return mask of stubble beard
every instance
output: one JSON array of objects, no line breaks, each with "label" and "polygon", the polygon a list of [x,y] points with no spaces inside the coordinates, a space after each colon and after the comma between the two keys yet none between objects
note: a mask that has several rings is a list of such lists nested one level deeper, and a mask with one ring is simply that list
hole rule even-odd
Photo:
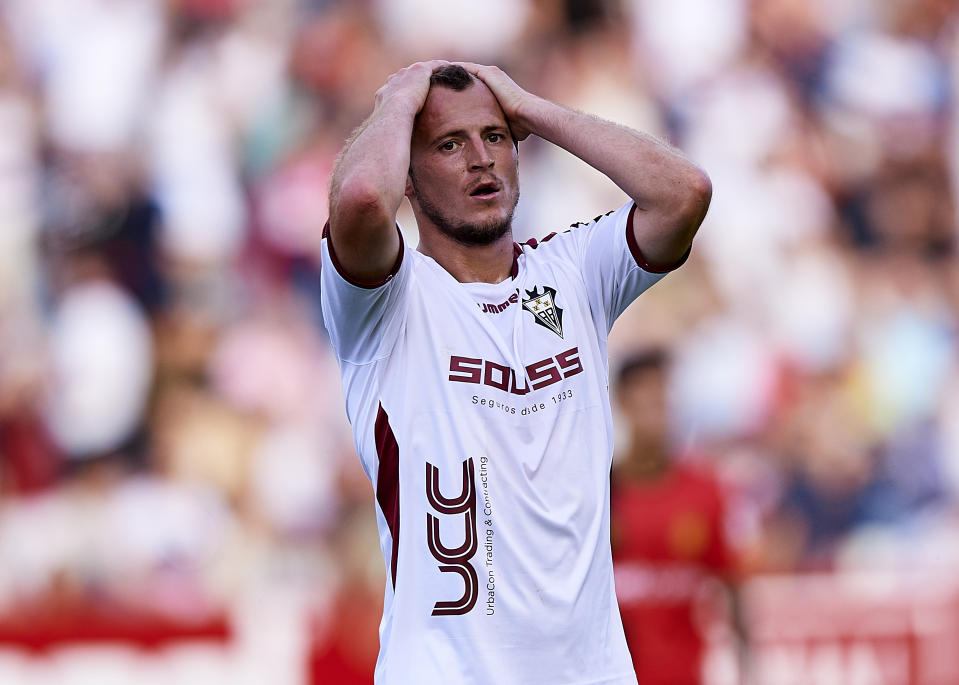
[{"label": "stubble beard", "polygon": [[472,223],[458,220],[448,215],[435,203],[429,198],[420,192],[414,177],[410,176],[419,208],[428,219],[445,235],[461,245],[469,247],[483,247],[493,244],[509,232],[514,212],[519,199],[519,194],[518,190],[509,211],[503,220],[493,219],[484,223]]}]

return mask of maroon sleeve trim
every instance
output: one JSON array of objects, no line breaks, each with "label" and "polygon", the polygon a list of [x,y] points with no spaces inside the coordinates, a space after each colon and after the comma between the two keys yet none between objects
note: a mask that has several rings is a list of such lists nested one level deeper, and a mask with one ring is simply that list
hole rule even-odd
[{"label": "maroon sleeve trim", "polygon": [[691,251],[691,245],[687,250],[683,256],[673,265],[665,266],[655,266],[648,263],[642,253],[637,243],[633,226],[633,217],[637,209],[635,202],[629,213],[626,228],[626,236],[627,244],[631,254],[639,267],[650,273],[659,274],[668,273],[680,267],[685,263],[689,256]]},{"label": "maroon sleeve trim", "polygon": [[330,255],[331,261],[337,272],[343,279],[352,285],[366,289],[374,289],[383,286],[393,278],[398,272],[401,266],[405,249],[405,245],[402,234],[398,225],[396,229],[400,239],[400,249],[397,258],[390,271],[385,278],[374,280],[369,280],[359,279],[348,274],[339,261],[335,253],[329,233],[329,222],[327,219],[322,232],[322,238],[327,239],[327,246]]}]

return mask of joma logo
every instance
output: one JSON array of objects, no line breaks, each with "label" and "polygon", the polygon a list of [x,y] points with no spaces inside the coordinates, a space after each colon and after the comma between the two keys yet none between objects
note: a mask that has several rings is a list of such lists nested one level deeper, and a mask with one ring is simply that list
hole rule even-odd
[{"label": "joma logo", "polygon": [[478,579],[476,571],[470,562],[477,549],[475,481],[473,458],[468,458],[462,465],[462,486],[460,494],[452,498],[446,497],[440,492],[440,468],[426,461],[426,493],[429,504],[437,514],[450,516],[463,514],[464,518],[464,542],[456,548],[447,548],[440,539],[440,518],[431,513],[427,513],[427,543],[431,553],[438,563],[439,570],[444,573],[457,573],[464,581],[464,593],[459,599],[439,601],[435,603],[432,615],[464,615],[474,608],[478,595]]}]

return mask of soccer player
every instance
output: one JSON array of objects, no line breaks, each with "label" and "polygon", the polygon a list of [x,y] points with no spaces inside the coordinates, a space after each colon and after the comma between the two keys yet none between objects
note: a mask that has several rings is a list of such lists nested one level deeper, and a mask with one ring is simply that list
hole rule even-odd
[{"label": "soccer player", "polygon": [[[714,472],[704,462],[678,456],[670,438],[667,396],[669,361],[666,349],[655,347],[638,351],[621,366],[616,387],[616,401],[625,419],[630,443],[613,470],[611,514],[613,552],[617,590],[625,632],[639,681],[642,685],[698,685],[702,683],[706,648],[703,631],[705,622],[718,621],[725,612],[736,641],[736,662],[741,670],[745,665],[745,633],[740,616],[735,581],[738,574],[737,551],[728,536],[729,499]],[[721,612],[723,587],[727,592],[729,611]]]},{"label": "soccer player", "polygon": [[[636,683],[615,598],[609,535],[609,473],[612,450],[606,341],[612,323],[634,298],[684,260],[709,204],[711,185],[703,171],[667,146],[644,134],[562,107],[523,90],[497,67],[431,60],[399,70],[377,91],[373,113],[347,142],[333,170],[321,276],[324,317],[339,364],[357,451],[373,486],[387,577],[376,683],[536,685]],[[558,145],[604,173],[632,199],[625,206],[572,229],[519,245],[512,241],[511,219],[518,197],[518,142],[532,134]],[[415,250],[405,245],[395,222],[404,195],[410,201],[421,237]]]}]

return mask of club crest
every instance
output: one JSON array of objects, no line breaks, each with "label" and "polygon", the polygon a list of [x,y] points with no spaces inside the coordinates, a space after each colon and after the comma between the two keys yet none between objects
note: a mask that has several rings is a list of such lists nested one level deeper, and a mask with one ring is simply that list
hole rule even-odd
[{"label": "club crest", "polygon": [[555,300],[556,290],[548,286],[544,286],[541,293],[538,288],[525,291],[529,298],[522,301],[523,308],[533,314],[536,323],[548,329],[563,339],[562,321],[563,309],[557,306]]}]

